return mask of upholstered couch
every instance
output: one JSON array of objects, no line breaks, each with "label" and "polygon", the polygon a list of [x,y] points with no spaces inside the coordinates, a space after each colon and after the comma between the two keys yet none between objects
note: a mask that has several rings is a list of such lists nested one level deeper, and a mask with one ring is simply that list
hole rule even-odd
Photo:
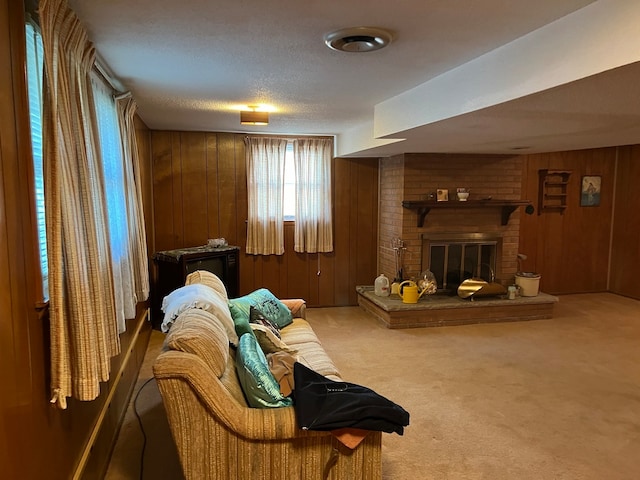
[{"label": "upholstered couch", "polygon": [[[331,432],[303,430],[298,427],[293,406],[274,408],[249,408],[236,372],[234,348],[230,345],[229,335],[222,324],[211,320],[210,314],[198,308],[187,308],[178,315],[167,334],[163,351],[155,362],[153,368],[185,477],[189,479],[240,479],[263,480],[360,479],[375,480],[381,478],[381,432],[372,431],[353,449],[347,447]],[[296,352],[301,363],[332,379],[340,379],[340,374],[307,321],[304,302],[281,300],[293,312],[293,322],[280,331],[283,342]],[[226,299],[226,292],[218,278],[205,272],[196,272],[187,278],[187,284],[201,283],[209,286]]]}]

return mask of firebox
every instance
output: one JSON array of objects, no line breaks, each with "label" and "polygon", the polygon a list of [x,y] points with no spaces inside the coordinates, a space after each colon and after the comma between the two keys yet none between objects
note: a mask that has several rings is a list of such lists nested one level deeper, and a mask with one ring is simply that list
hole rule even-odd
[{"label": "firebox", "polygon": [[438,291],[445,293],[455,293],[461,282],[468,278],[481,278],[489,282],[493,281],[498,273],[496,267],[499,263],[502,246],[502,238],[494,234],[478,233],[438,233],[438,234],[422,234],[422,270],[428,269],[435,275],[438,285]]}]

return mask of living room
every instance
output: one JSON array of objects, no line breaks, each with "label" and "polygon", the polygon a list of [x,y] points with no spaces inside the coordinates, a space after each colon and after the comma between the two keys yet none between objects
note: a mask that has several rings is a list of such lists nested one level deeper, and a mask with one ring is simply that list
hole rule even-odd
[{"label": "living room", "polygon": [[[559,130],[557,136],[577,142],[548,150],[514,148],[531,145],[516,135],[502,143],[500,152],[482,149],[474,132],[488,131],[489,119],[453,115],[454,130],[464,131],[466,140],[448,137],[440,129],[440,118],[410,134],[410,127],[397,128],[392,135],[382,129],[374,142],[351,149],[356,137],[336,136],[338,154],[332,164],[334,251],[326,254],[301,254],[293,251],[293,222],[285,222],[285,254],[280,256],[240,255],[240,290],[243,294],[264,286],[283,298],[304,298],[310,308],[356,306],[356,285],[371,285],[380,272],[394,277],[394,265],[384,262],[394,238],[401,237],[407,244],[407,276],[421,272],[422,235],[431,232],[490,230],[511,242],[497,277],[507,283],[518,268],[516,254],[525,253],[524,269],[541,274],[541,290],[556,295],[584,294],[588,306],[588,295],[605,293],[640,301],[640,287],[635,276],[640,267],[640,202],[633,189],[640,181],[640,137],[626,122],[639,123],[625,110],[634,110],[636,90],[619,89],[629,97],[614,117],[597,101],[592,111],[583,105],[563,114],[565,119],[584,115],[585,133],[592,141],[579,145],[577,131]],[[30,172],[26,162],[28,146],[22,73],[24,3],[1,0],[2,54],[7,66],[1,77],[2,109],[3,218],[6,232],[1,241],[5,266],[2,309],[4,384],[11,386],[1,408],[12,443],[5,439],[1,465],[28,478],[37,478],[42,468],[68,479],[82,462],[87,476],[103,471],[131,390],[109,396],[104,393],[97,402],[75,402],[67,413],[55,412],[48,404],[48,324],[35,305],[34,285],[38,283],[30,195]],[[240,132],[239,112],[233,112],[234,129],[211,122],[209,128],[149,126],[142,110],[136,120],[138,147],[142,159],[143,197],[149,254],[169,249],[207,244],[209,238],[224,237],[231,245],[244,246],[246,239],[247,197],[244,137],[249,132],[270,132],[257,126]],[[402,207],[402,200],[423,200],[438,189],[448,189],[451,197],[458,187],[470,188],[472,200],[487,198],[529,201],[535,212],[529,214],[519,206],[503,226],[499,210],[431,210],[421,227],[416,226],[417,212]],[[540,211],[540,170],[571,171],[567,187],[567,202],[562,211]],[[150,333],[139,314],[132,325],[142,325],[139,336],[123,341],[123,353],[132,348],[134,361],[125,371],[125,383],[133,388]],[[593,84],[576,83],[590,94],[612,92],[617,74],[637,79],[637,60],[593,76]],[[538,123],[558,126],[545,109],[560,96],[571,96],[569,86],[553,85],[546,96],[531,99],[541,111],[525,110]],[[581,204],[582,178],[597,177],[601,180],[599,205]],[[594,118],[615,130],[617,142],[599,144],[601,132],[591,122]],[[601,2],[621,16],[625,8],[631,24],[637,9],[625,2]],[[116,411],[106,434],[93,426],[108,415],[102,409],[112,401]],[[382,137],[397,137],[398,132],[407,134],[406,146],[389,155],[388,148],[398,143]],[[593,2],[563,2],[566,14],[585,6]],[[82,12],[90,2],[69,2]],[[422,135],[427,142],[417,151],[414,142]],[[205,116],[199,106],[190,113],[194,118]],[[637,30],[622,29],[631,38],[637,38]],[[439,136],[448,140],[447,146],[437,146]],[[99,52],[101,31],[94,32]],[[272,112],[272,123],[277,124],[278,112]],[[376,101],[364,117],[370,118]]]}]

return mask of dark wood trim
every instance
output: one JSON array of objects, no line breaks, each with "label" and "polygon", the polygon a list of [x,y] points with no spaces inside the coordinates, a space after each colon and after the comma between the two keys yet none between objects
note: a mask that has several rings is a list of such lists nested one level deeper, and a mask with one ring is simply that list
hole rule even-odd
[{"label": "dark wood trim", "polygon": [[511,215],[518,207],[532,204],[527,200],[518,201],[510,200],[489,200],[445,201],[438,202],[432,201],[403,201],[402,206],[407,209],[416,210],[418,216],[417,221],[417,227],[422,229],[427,214],[433,209],[465,209],[474,208],[478,209],[493,208],[497,208],[501,210],[501,226],[507,225]]}]

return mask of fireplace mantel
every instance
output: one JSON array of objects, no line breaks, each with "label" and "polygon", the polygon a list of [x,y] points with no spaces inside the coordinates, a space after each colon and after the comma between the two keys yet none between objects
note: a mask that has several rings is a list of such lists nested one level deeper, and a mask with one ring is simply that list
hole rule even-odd
[{"label": "fireplace mantel", "polygon": [[402,201],[402,207],[417,211],[417,227],[423,227],[426,215],[433,209],[457,209],[480,208],[501,208],[501,225],[507,225],[511,214],[519,207],[528,205],[532,202],[525,200],[500,200],[489,199],[485,200],[469,200],[465,202],[455,201],[446,201],[438,202],[430,200],[420,201]]}]

